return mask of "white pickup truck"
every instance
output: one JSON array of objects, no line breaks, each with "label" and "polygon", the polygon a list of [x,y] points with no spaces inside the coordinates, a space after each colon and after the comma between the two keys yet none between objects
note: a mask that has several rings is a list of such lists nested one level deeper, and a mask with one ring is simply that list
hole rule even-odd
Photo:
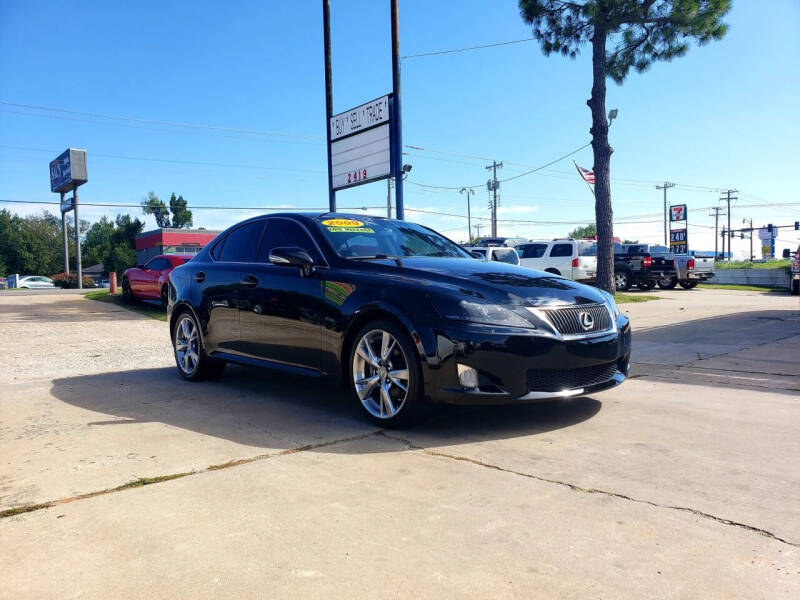
[{"label": "white pickup truck", "polygon": [[520,257],[520,265],[526,267],[544,271],[582,282],[594,282],[596,275],[596,242],[589,240],[558,239],[533,241],[516,245],[515,247]]},{"label": "white pickup truck", "polygon": [[703,254],[700,253],[692,255],[673,255],[676,273],[677,277],[659,279],[658,284],[661,289],[672,289],[679,285],[685,289],[692,289],[701,283],[713,277],[715,272],[715,260],[712,254]]},{"label": "white pickup truck", "polygon": [[791,295],[800,295],[800,246],[798,246],[797,251],[792,255],[790,268],[789,291]]}]

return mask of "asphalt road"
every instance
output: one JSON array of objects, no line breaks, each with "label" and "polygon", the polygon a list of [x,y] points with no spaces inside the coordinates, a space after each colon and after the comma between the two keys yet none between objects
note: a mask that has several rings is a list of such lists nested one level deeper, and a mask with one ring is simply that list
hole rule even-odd
[{"label": "asphalt road", "polygon": [[186,383],[175,373],[165,324],[115,306],[72,295],[0,295],[0,510],[41,505],[36,511],[0,516],[0,598],[387,597],[798,598],[800,587],[800,305],[787,294],[681,289],[656,292],[661,301],[623,305],[634,325],[633,376],[624,386],[585,398],[519,407],[443,408],[422,425],[403,432],[379,431],[362,419],[357,406],[340,390],[304,379],[240,367],[230,368],[218,382]]}]

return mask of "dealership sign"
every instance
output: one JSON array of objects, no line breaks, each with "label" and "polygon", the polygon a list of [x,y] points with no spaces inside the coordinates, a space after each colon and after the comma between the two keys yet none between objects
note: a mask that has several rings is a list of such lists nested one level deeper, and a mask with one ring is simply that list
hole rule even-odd
[{"label": "dealership sign", "polygon": [[60,204],[60,209],[62,213],[66,213],[74,209],[74,197],[70,197],[64,199]]},{"label": "dealership sign", "polygon": [[86,150],[69,148],[52,161],[50,163],[50,178],[51,192],[65,192],[87,182]]},{"label": "dealership sign", "polygon": [[332,186],[334,190],[347,188],[392,176],[391,162],[391,139],[390,94],[331,117],[329,123],[331,144]]}]

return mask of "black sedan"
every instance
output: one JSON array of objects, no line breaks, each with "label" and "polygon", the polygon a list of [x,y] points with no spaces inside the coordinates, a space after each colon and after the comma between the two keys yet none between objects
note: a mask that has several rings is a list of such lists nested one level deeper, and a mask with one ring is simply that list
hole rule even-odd
[{"label": "black sedan", "polygon": [[628,318],[620,313],[611,294],[551,274],[502,263],[477,261],[455,243],[424,226],[408,222],[359,215],[291,213],[258,217],[239,223],[221,234],[192,260],[170,274],[169,321],[177,368],[183,377],[193,381],[218,376],[227,362],[261,366],[317,377],[332,377],[346,382],[368,417],[384,426],[403,426],[419,415],[427,402],[466,403],[516,403],[583,395],[618,385],[626,379],[632,338]]}]

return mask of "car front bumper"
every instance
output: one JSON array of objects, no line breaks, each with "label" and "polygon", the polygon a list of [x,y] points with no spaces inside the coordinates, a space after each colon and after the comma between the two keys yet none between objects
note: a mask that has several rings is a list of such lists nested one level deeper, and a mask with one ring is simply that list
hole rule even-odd
[{"label": "car front bumper", "polygon": [[[529,333],[505,333],[489,326],[469,324],[451,323],[432,332],[435,343],[435,356],[427,356],[422,365],[426,394],[432,401],[455,404],[513,404],[585,395],[620,385],[628,376],[631,347],[631,333],[628,319],[623,316],[618,319],[616,331],[594,337],[570,340],[564,340],[536,331]],[[478,371],[479,384],[478,388],[466,388],[459,382],[457,365],[464,365]]]}]

